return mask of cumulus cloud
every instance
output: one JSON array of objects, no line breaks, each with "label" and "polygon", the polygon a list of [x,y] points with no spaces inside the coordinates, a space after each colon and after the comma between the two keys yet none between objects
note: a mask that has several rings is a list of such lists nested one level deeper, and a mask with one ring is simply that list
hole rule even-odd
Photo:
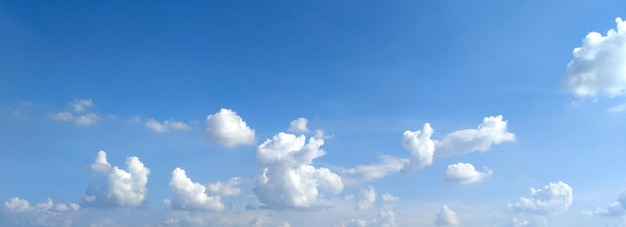
[{"label": "cumulus cloud", "polygon": [[433,160],[433,156],[435,149],[435,144],[431,137],[434,131],[431,127],[429,123],[425,123],[422,130],[412,131],[408,130],[404,132],[402,141],[402,145],[405,149],[409,150],[411,154],[411,158],[410,162],[405,166],[406,170],[410,171],[414,171],[418,169],[431,164]]},{"label": "cumulus cloud", "polygon": [[240,185],[241,179],[237,177],[236,178],[232,178],[225,182],[217,182],[207,185],[207,190],[212,193],[217,195],[226,196],[238,196],[240,193],[240,189],[235,186]]},{"label": "cumulus cloud", "polygon": [[47,114],[51,119],[59,121],[71,121],[80,126],[89,126],[97,122],[101,119],[97,114],[93,113],[84,113],[87,109],[94,106],[94,105],[91,99],[76,99],[68,104],[69,111],[63,111],[52,114]]},{"label": "cumulus cloud", "polygon": [[381,197],[383,202],[388,203],[395,202],[399,201],[399,198],[388,193],[384,193],[386,194],[382,194]]},{"label": "cumulus cloud", "polygon": [[503,120],[502,114],[497,116],[493,116],[485,117],[482,123],[475,129],[465,129],[456,131],[446,135],[442,140],[436,142],[436,146],[437,154],[446,157],[448,156],[465,154],[477,151],[484,152],[490,149],[493,144],[499,144],[503,142],[513,142],[515,139],[515,135],[507,130],[507,121]]},{"label": "cumulus cloud", "polygon": [[239,145],[247,145],[254,144],[256,140],[255,137],[255,131],[249,127],[237,113],[229,109],[221,109],[219,112],[208,116],[205,125],[205,131],[208,138],[211,141],[218,144],[229,147],[233,147]]},{"label": "cumulus cloud", "polygon": [[305,133],[309,132],[309,129],[307,127],[308,119],[304,118],[299,118],[290,122],[290,126],[288,130],[291,132],[296,133]]},{"label": "cumulus cloud", "polygon": [[359,165],[354,168],[345,169],[341,170],[341,174],[342,178],[348,183],[356,183],[375,180],[389,175],[397,172],[401,171],[404,167],[409,161],[408,159],[404,159],[396,158],[389,156],[384,155],[380,157],[381,162],[368,165]]},{"label": "cumulus cloud", "polygon": [[171,208],[179,210],[195,210],[218,211],[222,211],[224,207],[220,200],[220,196],[209,196],[206,192],[206,187],[201,184],[192,181],[186,174],[184,170],[180,168],[176,168],[172,173],[171,182],[170,180],[169,186],[174,198],[170,201],[166,201],[170,206]]},{"label": "cumulus cloud", "polygon": [[33,206],[26,200],[15,197],[5,202],[2,216],[0,216],[0,225],[13,226],[71,226],[74,218],[79,215],[78,211],[80,207],[78,204],[72,203],[67,204],[63,203],[54,204],[52,199],[48,198],[46,202],[38,203]]},{"label": "cumulus cloud", "polygon": [[448,166],[445,178],[449,182],[463,184],[467,184],[481,181],[484,178],[492,175],[492,170],[485,168],[485,172],[481,172],[476,170],[472,164],[468,163],[457,163]]},{"label": "cumulus cloud", "polygon": [[83,198],[83,204],[89,206],[108,206],[131,207],[137,207],[143,204],[147,194],[147,190],[146,186],[150,170],[140,161],[138,157],[128,157],[125,162],[127,171],[115,166],[111,169],[106,158],[106,152],[100,151],[89,169],[98,173],[104,174],[106,178],[104,185],[101,186],[96,183],[90,184]]},{"label": "cumulus cloud", "polygon": [[451,209],[447,206],[443,205],[439,213],[436,214],[436,218],[435,223],[436,226],[448,226],[459,225],[459,221],[456,212]]},{"label": "cumulus cloud", "polygon": [[363,210],[368,209],[372,207],[376,199],[376,193],[373,187],[369,186],[371,187],[361,189],[356,207],[357,210]]},{"label": "cumulus cloud", "polygon": [[573,195],[572,188],[564,182],[560,181],[556,183],[550,183],[542,189],[531,188],[529,197],[521,197],[519,202],[513,203],[509,203],[507,209],[511,212],[524,212],[532,214],[545,215],[551,215],[561,213],[567,210],[570,206],[573,200]]},{"label": "cumulus cloud", "polygon": [[562,85],[565,90],[574,94],[579,97],[593,97],[601,93],[610,97],[620,96],[624,94],[626,87],[626,53],[626,23],[619,16],[615,21],[617,25],[617,30],[611,28],[605,36],[597,32],[591,32],[583,39],[581,47],[578,47],[573,50],[573,59],[568,63],[566,72],[562,79]]},{"label": "cumulus cloud", "polygon": [[312,165],[312,161],[317,158],[325,155],[325,151],[320,148],[324,143],[323,139],[310,138],[307,144],[305,135],[298,136],[291,134],[281,132],[257,147],[256,155],[258,164],[263,170],[263,174],[258,178],[254,191],[260,201],[268,208],[310,208],[318,205],[317,200],[319,192],[319,188],[331,193],[336,194],[343,190],[343,184],[340,177],[326,168],[316,168]]},{"label": "cumulus cloud", "polygon": [[607,207],[609,208],[603,209],[598,207],[596,210],[592,211],[583,211],[583,214],[589,216],[620,216],[624,215],[626,211],[624,209],[619,202],[613,202]]},{"label": "cumulus cloud", "polygon": [[149,119],[145,124],[145,128],[146,127],[151,130],[158,133],[161,133],[173,130],[188,130],[189,126],[183,122],[171,120],[166,120],[162,123],[159,122],[153,119]]},{"label": "cumulus cloud", "polygon": [[382,207],[377,214],[373,219],[366,220],[358,218],[354,218],[334,226],[337,227],[392,227],[396,227],[396,217],[394,211],[389,207]]}]

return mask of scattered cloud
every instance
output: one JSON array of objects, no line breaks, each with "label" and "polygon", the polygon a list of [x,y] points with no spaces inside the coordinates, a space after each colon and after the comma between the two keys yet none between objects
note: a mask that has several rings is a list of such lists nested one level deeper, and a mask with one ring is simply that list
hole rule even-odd
[{"label": "scattered cloud", "polygon": [[459,221],[456,212],[451,209],[446,205],[443,205],[439,213],[436,214],[436,218],[435,223],[436,226],[450,226],[459,225]]},{"label": "scattered cloud", "polygon": [[68,104],[68,106],[76,112],[78,113],[86,111],[86,109],[94,106],[92,100],[93,99],[74,99],[73,101]]},{"label": "scattered cloud", "polygon": [[115,166],[112,169],[106,158],[106,152],[100,151],[90,167],[91,171],[105,175],[106,179],[104,185],[101,186],[96,183],[91,183],[88,188],[83,198],[83,204],[87,206],[105,206],[128,207],[137,207],[142,205],[147,195],[147,190],[146,186],[150,170],[140,161],[138,157],[127,157],[126,162],[127,171]]},{"label": "scattered cloud", "polygon": [[596,210],[592,211],[583,211],[583,214],[587,216],[621,216],[625,214],[626,212],[619,202],[612,202],[606,209],[602,209],[598,207]]},{"label": "scattered cloud", "polygon": [[565,90],[574,94],[579,97],[594,97],[601,93],[610,97],[620,96],[624,94],[626,87],[626,53],[626,23],[619,16],[615,21],[617,25],[617,30],[611,28],[605,36],[597,32],[591,32],[583,39],[581,47],[578,47],[573,50],[573,59],[568,63],[566,72],[562,79],[562,85]]},{"label": "scattered cloud", "polygon": [[369,186],[368,188],[361,188],[360,192],[356,207],[357,210],[363,210],[371,208],[376,200],[376,193],[373,187]]},{"label": "scattered cloud", "polygon": [[380,158],[380,162],[378,163],[367,165],[359,165],[355,168],[345,169],[341,170],[341,174],[342,178],[347,184],[350,183],[354,184],[362,182],[371,181],[384,177],[397,172],[401,171],[404,167],[409,161],[408,159],[404,159],[396,158],[390,156],[382,155]]},{"label": "scattered cloud", "polygon": [[445,178],[448,182],[463,184],[475,183],[480,181],[484,178],[492,175],[493,171],[485,168],[485,172],[480,172],[476,170],[472,164],[468,163],[457,163],[448,166]]},{"label": "scattered cloud", "polygon": [[515,142],[515,135],[507,130],[507,121],[503,120],[502,114],[497,116],[490,116],[484,118],[482,123],[475,129],[465,129],[456,131],[446,135],[441,141],[436,141],[436,146],[437,154],[444,157],[465,154],[477,151],[484,152],[490,149],[493,144],[499,144],[503,142]]},{"label": "scattered cloud", "polygon": [[399,197],[394,196],[388,193],[386,193],[381,195],[382,201],[386,203],[397,202],[399,201]]},{"label": "scattered cloud", "polygon": [[220,196],[209,196],[206,192],[206,187],[201,184],[192,181],[186,174],[184,170],[180,168],[176,168],[172,173],[170,184],[169,182],[170,189],[173,194],[173,200],[166,200],[166,202],[171,208],[179,210],[194,210],[217,211],[222,211],[224,207],[220,200]]},{"label": "scattered cloud", "polygon": [[509,203],[507,209],[511,212],[524,212],[532,214],[545,215],[551,215],[561,213],[567,210],[570,206],[573,200],[573,195],[572,188],[564,182],[560,181],[556,183],[550,183],[542,189],[531,188],[529,197],[521,197],[519,202],[513,203]]},{"label": "scattered cloud", "polygon": [[71,121],[80,126],[90,126],[94,124],[100,120],[100,118],[97,114],[93,113],[84,113],[87,109],[94,106],[94,105],[91,99],[76,99],[68,104],[69,111],[63,111],[52,114],[48,114],[49,118],[58,121]]},{"label": "scattered cloud", "polygon": [[405,149],[409,150],[411,154],[411,158],[410,162],[406,164],[406,170],[410,171],[414,171],[420,168],[422,168],[431,164],[433,160],[433,156],[435,149],[435,144],[431,137],[434,131],[431,127],[429,123],[425,123],[422,130],[412,131],[408,130],[404,132],[402,141],[402,145]]},{"label": "scattered cloud", "polygon": [[235,187],[241,183],[241,179],[236,177],[237,178],[232,178],[225,182],[217,182],[207,185],[207,190],[212,193],[217,195],[224,196],[237,196],[239,195],[241,190]]},{"label": "scattered cloud", "polygon": [[290,122],[290,126],[288,130],[291,132],[296,133],[305,133],[309,132],[309,129],[307,127],[308,119],[304,118],[299,118]]},{"label": "scattered cloud", "polygon": [[67,204],[63,203],[54,204],[52,199],[48,198],[46,202],[38,203],[33,206],[26,200],[15,197],[5,202],[2,214],[0,216],[0,225],[5,226],[71,226],[74,218],[81,214],[78,211],[80,207],[78,204],[72,203]]},{"label": "scattered cloud", "polygon": [[209,140],[215,143],[228,147],[233,147],[239,145],[250,145],[256,143],[255,135],[255,131],[249,127],[237,113],[229,109],[221,109],[219,112],[208,116],[205,125],[205,131]]},{"label": "scattered cloud", "polygon": [[336,227],[396,227],[396,217],[395,212],[390,208],[392,207],[382,207],[373,219],[366,220],[358,218],[354,218],[334,226]]},{"label": "scattered cloud", "polygon": [[173,130],[188,130],[189,126],[183,122],[171,120],[166,120],[162,123],[159,122],[153,119],[149,119],[145,124],[145,128],[146,127],[155,132],[160,133],[161,133]]},{"label": "scattered cloud", "polygon": [[263,170],[263,174],[258,178],[254,191],[260,201],[264,204],[266,208],[309,208],[321,205],[317,203],[318,193],[318,187],[336,195],[343,190],[343,184],[340,177],[326,168],[316,168],[312,165],[312,161],[317,158],[325,155],[325,151],[320,148],[324,143],[323,139],[310,138],[307,144],[305,135],[298,136],[282,132],[258,146],[256,154],[258,164]]}]

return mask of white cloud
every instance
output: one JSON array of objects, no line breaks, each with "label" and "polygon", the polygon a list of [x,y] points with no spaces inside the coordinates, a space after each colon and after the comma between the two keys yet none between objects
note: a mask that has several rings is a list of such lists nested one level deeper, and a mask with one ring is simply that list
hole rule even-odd
[{"label": "white cloud", "polygon": [[305,118],[299,118],[290,122],[290,126],[288,130],[291,132],[296,133],[305,133],[309,132],[309,129],[307,127],[308,120]]},{"label": "white cloud", "polygon": [[71,111],[75,112],[75,114],[70,113],[72,112],[66,111],[58,112],[54,114],[47,114],[51,119],[59,121],[72,121],[76,124],[80,126],[89,126],[94,124],[100,120],[100,118],[97,114],[93,113],[83,113],[88,108],[94,106],[91,99],[84,100],[80,100],[76,99],[71,102],[68,105]]},{"label": "white cloud", "polygon": [[484,178],[492,175],[492,171],[488,169],[485,170],[485,172],[480,172],[476,170],[472,164],[468,163],[457,163],[448,166],[445,178],[448,181],[454,183],[467,184],[481,181]]},{"label": "white cloud", "polygon": [[348,169],[341,170],[342,179],[343,179],[348,183],[357,183],[366,181],[370,181],[385,177],[393,173],[400,172],[409,161],[408,159],[400,159],[384,155],[380,157],[381,161],[378,163],[367,165],[358,165],[357,167]]},{"label": "white cloud", "polygon": [[397,202],[399,201],[399,197],[394,196],[388,193],[386,193],[381,195],[382,201],[386,203]]},{"label": "white cloud", "polygon": [[150,170],[140,161],[138,157],[128,157],[125,162],[127,170],[120,169],[116,166],[112,168],[106,168],[108,163],[105,151],[100,151],[90,169],[93,171],[106,175],[106,180],[104,185],[100,186],[96,184],[90,184],[83,198],[83,204],[90,206],[108,206],[131,207],[137,207],[142,205],[147,195],[147,190],[146,186]]},{"label": "white cloud", "polygon": [[88,108],[92,107],[94,106],[92,100],[90,99],[74,99],[73,101],[68,104],[74,111],[78,113],[83,112]]},{"label": "white cloud", "polygon": [[363,210],[368,209],[372,207],[376,199],[376,193],[373,187],[369,186],[371,187],[361,189],[360,192],[356,207],[357,210]]},{"label": "white cloud", "polygon": [[207,190],[214,194],[220,195],[223,196],[237,196],[240,194],[240,190],[241,189],[234,187],[241,183],[241,179],[239,178],[232,178],[225,182],[217,182],[207,185]]},{"label": "white cloud", "polygon": [[606,209],[602,209],[598,207],[595,211],[583,211],[583,214],[589,216],[621,216],[625,214],[626,212],[619,202],[612,202]]},{"label": "white cloud", "polygon": [[173,199],[167,202],[171,208],[179,210],[195,210],[218,211],[222,211],[224,207],[220,200],[220,196],[209,196],[206,192],[206,187],[201,184],[194,182],[189,178],[187,176],[184,170],[180,168],[176,168],[172,173],[170,184],[169,182],[170,189],[173,194]]},{"label": "white cloud", "polygon": [[409,171],[414,171],[418,169],[431,164],[433,160],[433,156],[435,149],[435,145],[433,140],[430,139],[434,131],[431,127],[429,123],[425,123],[422,130],[412,131],[408,130],[404,132],[402,142],[402,146],[406,149],[410,151],[411,155],[411,159],[409,163],[407,163],[406,168]]},{"label": "white cloud", "polygon": [[626,53],[626,23],[620,17],[616,18],[617,30],[611,28],[605,36],[597,32],[591,32],[582,40],[582,46],[573,50],[573,59],[568,63],[566,72],[562,80],[562,86],[566,91],[571,92],[580,97],[593,97],[598,95],[598,93],[602,93],[610,97],[620,96],[624,94],[626,87]]},{"label": "white cloud", "polygon": [[166,132],[172,130],[188,130],[189,126],[183,122],[171,120],[166,120],[162,123],[159,122],[153,119],[149,119],[145,124],[145,126],[155,132],[160,133]]},{"label": "white cloud", "polygon": [[396,219],[394,211],[389,207],[384,207],[379,210],[376,216],[372,219],[366,220],[358,218],[354,218],[334,226],[337,227],[368,227],[366,226],[375,227],[396,227]]},{"label": "white cloud", "polygon": [[485,117],[480,125],[475,129],[465,129],[456,131],[446,135],[442,140],[436,142],[436,146],[437,154],[445,157],[454,155],[458,155],[470,153],[476,151],[484,152],[490,149],[493,144],[499,144],[503,142],[513,142],[515,139],[515,135],[507,130],[507,121],[504,121],[502,115],[494,116]]},{"label": "white cloud", "polygon": [[318,193],[318,187],[336,195],[343,190],[343,184],[340,177],[326,168],[316,168],[312,165],[312,161],[317,158],[325,155],[325,151],[320,148],[324,143],[323,139],[310,138],[307,144],[305,135],[298,136],[282,132],[258,146],[256,154],[258,164],[263,170],[263,174],[257,179],[257,183],[254,191],[260,201],[268,208],[309,208],[321,205],[317,203]]},{"label": "white cloud", "polygon": [[626,112],[626,103],[623,103],[619,104],[609,108],[607,111],[610,113],[616,113],[614,114],[619,113]]},{"label": "white cloud", "polygon": [[78,211],[80,207],[78,204],[72,203],[67,204],[61,203],[54,204],[52,199],[48,198],[46,202],[38,203],[33,206],[26,200],[15,197],[4,203],[4,207],[2,215],[0,217],[0,225],[5,226],[71,226],[74,218],[80,214]]},{"label": "white cloud", "polygon": [[347,221],[343,222],[340,224],[335,227],[366,227],[368,226],[368,222],[366,220],[355,218],[356,219],[351,219]]},{"label": "white cloud", "polygon": [[521,197],[519,202],[508,204],[508,211],[513,212],[524,212],[532,214],[549,215],[557,214],[565,211],[569,208],[573,200],[573,195],[572,188],[568,185],[560,181],[556,183],[550,183],[542,189],[531,188],[529,197]]},{"label": "white cloud", "polygon": [[449,208],[445,205],[443,205],[439,213],[436,214],[436,218],[435,223],[436,226],[446,226],[459,225],[459,221],[456,212]]},{"label": "white cloud", "polygon": [[239,145],[247,145],[254,144],[256,140],[255,137],[255,131],[249,127],[247,125],[237,113],[229,109],[221,109],[218,113],[208,116],[205,125],[205,131],[209,140],[213,142],[224,146],[231,147]]}]

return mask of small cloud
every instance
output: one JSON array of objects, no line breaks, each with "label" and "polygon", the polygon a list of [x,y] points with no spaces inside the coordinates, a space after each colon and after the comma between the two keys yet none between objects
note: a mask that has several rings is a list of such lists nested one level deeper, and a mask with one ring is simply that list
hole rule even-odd
[{"label": "small cloud", "polygon": [[309,129],[307,127],[308,120],[305,118],[299,118],[290,122],[290,126],[288,130],[291,132],[298,133],[305,133],[309,132]]},{"label": "small cloud", "polygon": [[241,179],[237,177],[233,178],[232,178],[225,182],[217,182],[207,185],[207,190],[214,194],[215,194],[223,196],[237,196],[239,195],[241,190],[239,188],[235,187],[241,183]]},{"label": "small cloud", "polygon": [[145,124],[145,128],[146,127],[151,130],[158,133],[161,133],[173,130],[188,130],[189,126],[186,124],[182,122],[171,120],[166,120],[162,123],[159,122],[153,119],[149,119]]},{"label": "small cloud", "polygon": [[206,187],[201,184],[192,181],[186,174],[184,170],[180,168],[176,168],[172,173],[171,180],[169,184],[171,190],[173,194],[173,200],[166,200],[166,204],[170,206],[172,209],[181,210],[194,210],[217,211],[222,211],[224,207],[220,200],[220,196],[209,196],[206,192]]},{"label": "small cloud", "polygon": [[[49,118],[53,120],[60,121],[71,121],[80,126],[90,126],[96,123],[100,120],[100,116],[94,113],[84,113],[87,109],[94,106],[91,99],[83,100],[76,99],[68,104],[70,110],[66,111],[63,111],[52,114],[48,114]],[[75,112],[73,113],[69,111]]]},{"label": "small cloud", "polygon": [[68,104],[74,111],[78,113],[83,112],[88,108],[92,107],[94,106],[92,100],[90,99],[74,99],[73,101]]},{"label": "small cloud", "polygon": [[463,184],[466,184],[478,182],[487,177],[491,176],[493,172],[485,167],[485,172],[480,172],[476,170],[472,164],[466,163],[457,163],[448,166],[445,178],[448,182]]},{"label": "small cloud", "polygon": [[233,147],[239,145],[250,145],[256,143],[255,135],[255,131],[249,127],[237,113],[229,109],[221,109],[219,112],[208,116],[205,125],[205,131],[209,140],[215,143],[228,147]]},{"label": "small cloud", "polygon": [[447,206],[443,205],[439,213],[436,214],[436,218],[435,223],[436,226],[452,226],[459,225],[459,221],[456,212],[451,209]]},{"label": "small cloud", "polygon": [[400,172],[409,161],[408,159],[401,159],[383,155],[379,158],[382,160],[378,163],[367,165],[359,165],[354,168],[345,169],[341,171],[342,178],[349,182],[354,183],[370,181],[376,180],[397,172]]},{"label": "small cloud", "polygon": [[436,149],[438,154],[444,157],[455,155],[461,155],[477,151],[484,152],[490,149],[492,145],[507,142],[515,142],[515,135],[507,130],[507,121],[503,120],[502,114],[497,116],[493,116],[485,117],[482,123],[475,129],[465,129],[456,131],[448,134],[440,141],[436,141]]},{"label": "small cloud", "polygon": [[388,193],[386,193],[381,195],[382,201],[386,203],[398,202],[399,201],[399,197],[394,196]]}]

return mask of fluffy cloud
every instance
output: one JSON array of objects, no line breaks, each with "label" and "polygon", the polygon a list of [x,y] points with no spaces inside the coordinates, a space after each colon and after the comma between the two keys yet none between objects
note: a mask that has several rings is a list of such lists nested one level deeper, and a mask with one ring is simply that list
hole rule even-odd
[{"label": "fluffy cloud", "polygon": [[160,133],[166,132],[172,130],[185,130],[190,129],[188,125],[182,122],[171,120],[166,120],[162,123],[159,122],[153,119],[149,119],[145,124],[145,128],[146,127],[155,132]]},{"label": "fluffy cloud", "polygon": [[611,97],[623,95],[626,89],[626,55],[626,23],[620,18],[616,18],[617,30],[612,29],[607,32],[606,37],[597,32],[590,32],[582,41],[582,46],[573,50],[573,59],[568,63],[566,72],[562,79],[562,86],[566,91],[571,92],[580,97],[593,97],[601,93]]},{"label": "fluffy cloud", "polygon": [[459,225],[459,221],[457,217],[456,212],[449,208],[445,205],[443,205],[439,213],[436,214],[436,216],[435,225],[440,226],[444,226]]},{"label": "fluffy cloud", "polygon": [[626,211],[623,208],[619,202],[612,202],[606,209],[602,209],[598,207],[595,211],[583,211],[583,214],[589,216],[620,216],[624,215]]},{"label": "fluffy cloud", "polygon": [[127,170],[120,169],[116,166],[112,168],[106,159],[106,152],[100,151],[90,168],[93,171],[106,175],[106,180],[103,186],[93,183],[89,186],[83,199],[83,203],[88,206],[108,206],[131,207],[137,207],[143,204],[147,194],[147,190],[146,186],[150,170],[140,161],[138,157],[127,157],[126,162]]},{"label": "fluffy cloud", "polygon": [[[97,114],[93,113],[84,113],[87,109],[94,106],[91,99],[82,100],[84,99],[76,99],[68,104],[69,111],[63,111],[52,114],[47,114],[51,119],[59,121],[71,121],[80,126],[89,126],[95,123],[101,119]],[[71,111],[75,113],[69,112]]]},{"label": "fluffy cloud", "polygon": [[205,125],[205,131],[209,140],[213,142],[224,146],[231,147],[239,145],[247,145],[254,144],[256,140],[255,137],[255,131],[247,126],[246,122],[235,112],[229,109],[221,109],[219,112],[208,116]]},{"label": "fluffy cloud", "polygon": [[325,155],[325,151],[320,148],[324,143],[323,139],[310,138],[307,144],[305,135],[298,136],[282,132],[258,146],[256,154],[258,164],[263,170],[263,174],[258,178],[254,191],[260,201],[268,208],[309,208],[317,205],[318,187],[332,193],[337,194],[343,190],[343,184],[340,177],[326,168],[316,168],[312,165],[312,161],[317,158]]},{"label": "fluffy cloud", "polygon": [[377,214],[375,218],[367,220],[356,218],[351,219],[343,222],[338,225],[335,225],[335,227],[368,227],[366,226],[375,227],[395,227],[396,225],[395,214],[393,210],[389,207],[383,207]]},{"label": "fluffy cloud", "polygon": [[412,131],[408,130],[404,132],[402,142],[402,146],[406,149],[410,151],[411,155],[411,159],[409,163],[407,163],[406,168],[409,171],[414,171],[418,169],[431,164],[433,160],[433,156],[435,149],[435,144],[431,137],[434,131],[431,127],[429,123],[425,123],[422,130]]},{"label": "fluffy cloud", "polygon": [[467,184],[481,181],[484,178],[492,175],[492,171],[488,169],[484,172],[480,172],[476,170],[472,164],[466,163],[459,163],[453,164],[448,166],[446,174],[445,179],[450,182],[463,184]]},{"label": "fluffy cloud", "polygon": [[80,207],[78,204],[72,203],[67,204],[61,203],[54,204],[52,200],[49,197],[46,202],[38,203],[33,206],[26,200],[15,197],[4,203],[3,213],[0,217],[0,225],[5,226],[71,226],[74,218],[79,215],[78,211]]},{"label": "fluffy cloud", "polygon": [[298,133],[305,133],[309,132],[309,129],[307,127],[308,120],[305,118],[299,118],[290,122],[290,126],[288,130],[291,132]]},{"label": "fluffy cloud", "polygon": [[399,198],[388,193],[384,193],[386,194],[382,194],[381,197],[383,202],[388,203],[395,202],[399,201]]},{"label": "fluffy cloud", "polygon": [[345,169],[341,170],[342,179],[343,179],[348,183],[356,183],[375,180],[397,172],[401,171],[404,167],[410,161],[407,159],[401,159],[383,155],[379,158],[382,160],[378,163],[367,165],[359,165],[355,168]]},{"label": "fluffy cloud", "polygon": [[533,214],[548,215],[558,214],[567,210],[573,201],[573,195],[572,188],[568,185],[560,181],[556,183],[550,183],[542,189],[531,188],[529,197],[521,197],[519,202],[508,204],[508,211],[513,212],[525,212]]},{"label": "fluffy cloud", "polygon": [[194,182],[189,178],[187,176],[184,170],[180,168],[176,168],[172,173],[170,184],[169,182],[170,189],[173,194],[173,199],[170,201],[166,201],[173,209],[182,210],[196,210],[217,211],[221,211],[224,209],[224,205],[220,201],[220,196],[208,196],[206,192],[206,187],[201,184]]},{"label": "fluffy cloud", "polygon": [[207,185],[207,190],[212,193],[217,195],[226,196],[237,196],[240,194],[240,190],[241,189],[234,187],[241,183],[241,179],[239,178],[232,178],[225,182],[217,182]]},{"label": "fluffy cloud", "polygon": [[507,121],[503,121],[503,115],[495,116],[484,117],[482,124],[481,122],[476,129],[465,129],[456,131],[446,135],[441,141],[437,141],[436,146],[437,154],[445,157],[454,155],[458,155],[470,153],[476,151],[484,152],[490,149],[493,144],[499,144],[503,142],[513,142],[515,139],[515,135],[507,130]]},{"label": "fluffy cloud", "polygon": [[363,210],[368,209],[372,207],[376,199],[376,193],[373,187],[369,186],[371,187],[361,189],[356,207],[357,210]]}]

